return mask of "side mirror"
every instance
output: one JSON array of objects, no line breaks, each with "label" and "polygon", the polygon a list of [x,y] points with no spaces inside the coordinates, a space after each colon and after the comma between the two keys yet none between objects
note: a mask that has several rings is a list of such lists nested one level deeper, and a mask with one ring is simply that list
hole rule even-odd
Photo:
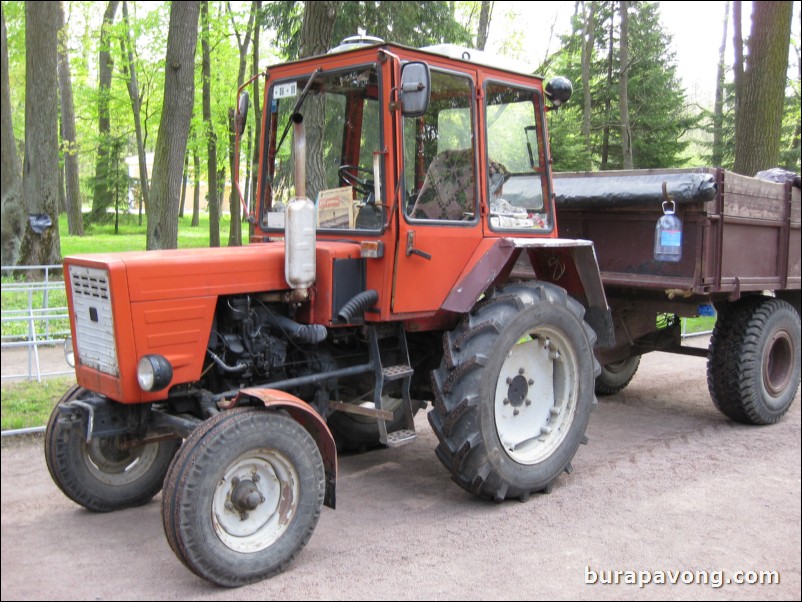
[{"label": "side mirror", "polygon": [[573,91],[572,83],[565,77],[555,77],[548,82],[545,89],[546,96],[552,103],[555,108],[558,108],[569,100]]},{"label": "side mirror", "polygon": [[400,97],[402,108],[402,114],[406,117],[417,117],[423,115],[428,108],[430,100],[431,86],[430,72],[427,64],[417,61],[405,63],[402,67],[401,74]]},{"label": "side mirror", "polygon": [[249,106],[249,96],[247,91],[244,91],[240,97],[237,112],[235,118],[235,122],[238,134],[242,136],[246,125]]}]

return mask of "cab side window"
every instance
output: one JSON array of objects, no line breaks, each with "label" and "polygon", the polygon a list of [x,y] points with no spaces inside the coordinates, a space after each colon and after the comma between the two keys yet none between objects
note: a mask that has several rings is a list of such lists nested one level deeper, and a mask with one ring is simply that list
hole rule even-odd
[{"label": "cab side window", "polygon": [[473,220],[477,214],[476,207],[476,162],[474,148],[473,88],[470,79],[463,76],[433,70],[431,75],[432,85],[431,100],[428,110],[423,116],[404,119],[404,146],[406,201],[406,213],[411,219],[457,221]]}]

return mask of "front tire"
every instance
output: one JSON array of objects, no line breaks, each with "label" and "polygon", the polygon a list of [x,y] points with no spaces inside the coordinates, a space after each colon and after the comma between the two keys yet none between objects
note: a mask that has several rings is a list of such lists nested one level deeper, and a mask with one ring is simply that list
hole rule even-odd
[{"label": "front tire", "polygon": [[428,418],[440,441],[435,453],[460,486],[482,498],[500,501],[509,498],[525,499],[530,493],[548,489],[557,476],[566,471],[583,438],[591,410],[595,405],[594,380],[600,369],[593,353],[595,334],[583,319],[585,309],[562,289],[547,283],[508,285],[494,292],[453,331],[444,335],[444,359],[433,375],[436,403]]},{"label": "front tire", "polygon": [[711,339],[707,366],[708,388],[713,402],[720,411],[731,419],[745,424],[762,425],[775,423],[786,413],[794,399],[800,380],[800,317],[792,305],[780,299],[764,297],[749,297],[741,300],[720,312]]},{"label": "front tire", "polygon": [[222,586],[235,587],[261,580],[281,571],[307,543],[319,519],[325,492],[325,479],[323,463],[315,441],[303,427],[285,414],[253,408],[239,408],[214,416],[192,433],[175,459],[166,478],[162,502],[163,525],[169,544],[179,559],[197,575]]},{"label": "front tire", "polygon": [[51,414],[45,433],[45,457],[47,466],[53,480],[68,498],[91,511],[98,512],[107,512],[146,504],[161,488],[170,463],[181,443],[180,439],[165,440],[128,447],[126,436],[96,437],[88,443],[79,426],[60,422],[59,406],[82,397],[87,391],[76,385],[67,391]]}]

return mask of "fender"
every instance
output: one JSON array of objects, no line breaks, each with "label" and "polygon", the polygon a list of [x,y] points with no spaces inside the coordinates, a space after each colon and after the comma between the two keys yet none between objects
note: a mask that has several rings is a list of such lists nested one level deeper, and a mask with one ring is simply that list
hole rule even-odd
[{"label": "fender", "polygon": [[482,246],[476,251],[483,255],[476,261],[468,262],[472,267],[461,274],[456,285],[443,303],[442,309],[457,313],[467,313],[490,286],[500,283],[508,278],[516,261],[525,251],[533,270],[528,277],[550,282],[562,287],[572,296],[584,304],[587,310],[586,319],[598,336],[597,346],[606,347],[614,345],[614,333],[611,312],[607,302],[592,241],[579,239],[546,238],[540,239],[518,238],[498,238],[489,248]]},{"label": "fender", "polygon": [[241,389],[235,397],[225,405],[225,409],[232,409],[245,400],[254,401],[260,403],[267,409],[283,409],[309,432],[317,444],[323,461],[326,478],[326,488],[324,500],[324,505],[334,509],[336,500],[335,492],[338,466],[336,447],[333,437],[324,419],[304,401],[290,394],[280,390],[255,387]]}]

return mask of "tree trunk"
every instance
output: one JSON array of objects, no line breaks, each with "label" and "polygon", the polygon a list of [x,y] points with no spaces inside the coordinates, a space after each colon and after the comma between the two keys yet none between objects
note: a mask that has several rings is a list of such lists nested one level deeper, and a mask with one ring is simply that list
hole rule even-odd
[{"label": "tree trunk", "polygon": [[193,202],[193,213],[191,223],[191,227],[199,227],[200,199],[200,181],[201,165],[200,156],[197,151],[193,150],[194,179]]},{"label": "tree trunk", "polygon": [[[251,186],[249,207],[251,208],[251,212],[255,211],[257,203],[258,177],[258,167],[260,159],[261,119],[261,110],[260,106],[261,98],[260,81],[258,78],[253,81],[253,92],[252,97],[254,113],[253,124],[253,138],[251,168]],[[260,45],[259,45],[262,20],[261,0],[254,0],[256,15],[254,26],[253,45],[252,76],[256,76],[259,71]]]},{"label": "tree trunk", "polygon": [[591,120],[592,109],[590,68],[595,40],[595,33],[594,22],[596,2],[592,1],[585,4],[584,10],[581,63],[583,95],[583,111],[582,132],[587,158],[587,163],[585,167],[589,171],[592,167]]},{"label": "tree trunk", "polygon": [[754,2],[748,57],[741,93],[735,136],[735,162],[733,170],[737,173],[750,176],[762,170],[776,167],[779,163],[781,130],[787,73],[792,11],[793,6],[791,1]]},{"label": "tree trunk", "polygon": [[110,116],[109,112],[110,96],[113,68],[113,60],[110,50],[110,29],[114,20],[119,1],[113,0],[108,3],[101,28],[100,46],[98,62],[99,75],[98,98],[98,143],[92,207],[90,218],[93,222],[105,219],[107,210],[113,203],[113,192],[109,182],[112,176],[112,158],[110,152]]},{"label": "tree trunk", "polygon": [[199,9],[199,1],[172,2],[167,44],[165,67],[164,101],[155,151],[148,222],[147,249],[165,249],[177,247],[178,208],[183,165],[194,101],[194,59],[197,40]]},{"label": "tree trunk", "polygon": [[477,48],[480,50],[485,50],[487,40],[494,2],[486,0],[482,0],[481,4],[479,22],[477,32]]},{"label": "tree trunk", "polygon": [[220,247],[219,205],[217,193],[217,169],[216,134],[211,114],[210,63],[208,0],[202,0],[201,5],[202,35],[202,102],[203,120],[206,128],[207,150],[207,210],[209,214],[210,242],[211,247]]},{"label": "tree trunk", "polygon": [[124,48],[124,53],[127,57],[126,74],[128,78],[127,84],[134,120],[139,168],[141,198],[147,211],[149,201],[149,180],[141,119],[141,101],[139,89],[128,15],[127,1],[123,0],[122,13],[125,26],[125,34]]},{"label": "tree trunk", "polygon": [[182,180],[181,193],[179,211],[179,219],[184,217],[185,204],[187,187],[188,177],[189,155],[187,152],[185,156]]},{"label": "tree trunk", "polygon": [[736,125],[738,121],[740,109],[740,101],[742,94],[742,88],[744,84],[744,64],[742,26],[742,4],[741,0],[734,0],[733,5],[733,50],[734,54],[733,67],[733,81],[735,93],[734,111]]},{"label": "tree trunk", "polygon": [[66,192],[65,196],[67,208],[69,234],[80,236],[84,235],[78,164],[78,149],[76,133],[75,116],[69,59],[66,45],[67,33],[65,26],[63,3],[58,1],[58,25],[60,33],[58,49],[58,75],[61,106],[61,126],[64,161]]},{"label": "tree trunk", "polygon": [[724,89],[726,70],[725,56],[728,31],[729,11],[730,5],[728,0],[725,4],[725,12],[723,26],[723,33],[722,42],[719,53],[713,120],[713,143],[712,162],[714,166],[721,166],[723,162],[724,147],[723,130],[723,125],[724,117],[723,113],[724,97]]},{"label": "tree trunk", "polygon": [[23,265],[52,265],[60,262],[61,253],[58,225],[58,175],[59,171],[58,142],[57,69],[58,1],[42,2],[26,2],[26,64],[25,153],[23,167],[23,191],[28,215],[33,217],[35,224],[29,223],[23,239],[20,260]]},{"label": "tree trunk", "polygon": [[[236,144],[237,136],[234,120],[235,110],[229,109],[229,160],[232,185],[229,199],[230,215],[230,222],[228,246],[242,246],[241,207],[242,200],[238,186],[239,180],[239,158],[235,155],[238,149]],[[229,2],[228,10],[236,37],[239,51],[239,63],[237,85],[238,90],[243,85],[247,66],[247,59],[253,31],[253,26],[256,16],[256,5],[252,3],[248,22],[243,41],[236,27]]]},{"label": "tree trunk", "polygon": [[[606,95],[605,102],[605,120],[603,128],[603,138],[600,165],[600,170],[605,170],[608,168],[609,154],[610,125],[612,116],[612,103],[609,95]],[[614,12],[611,12],[608,42],[607,73],[607,88],[612,90],[613,82],[614,35]]]},{"label": "tree trunk", "polygon": [[2,249],[1,260],[3,266],[14,266],[19,264],[20,249],[25,229],[25,209],[22,194],[22,181],[20,164],[13,129],[10,94],[7,33],[2,6],[0,5],[1,44],[0,53],[0,129],[2,138],[0,152],[0,195],[2,218],[0,222],[1,245]]},{"label": "tree trunk", "polygon": [[[323,142],[325,130],[324,116],[325,110],[322,99],[315,95],[309,95],[305,102],[304,113],[307,147],[306,185],[308,198],[315,200],[318,192],[324,188],[326,179],[323,158]],[[300,58],[326,53],[330,47],[337,9],[337,2],[327,1],[305,1],[299,46]]]},{"label": "tree trunk", "polygon": [[620,5],[620,14],[621,18],[620,29],[620,61],[619,92],[619,105],[621,125],[623,168],[628,171],[634,168],[633,161],[632,144],[629,114],[628,89],[629,56],[628,27],[628,0],[621,0]]}]

